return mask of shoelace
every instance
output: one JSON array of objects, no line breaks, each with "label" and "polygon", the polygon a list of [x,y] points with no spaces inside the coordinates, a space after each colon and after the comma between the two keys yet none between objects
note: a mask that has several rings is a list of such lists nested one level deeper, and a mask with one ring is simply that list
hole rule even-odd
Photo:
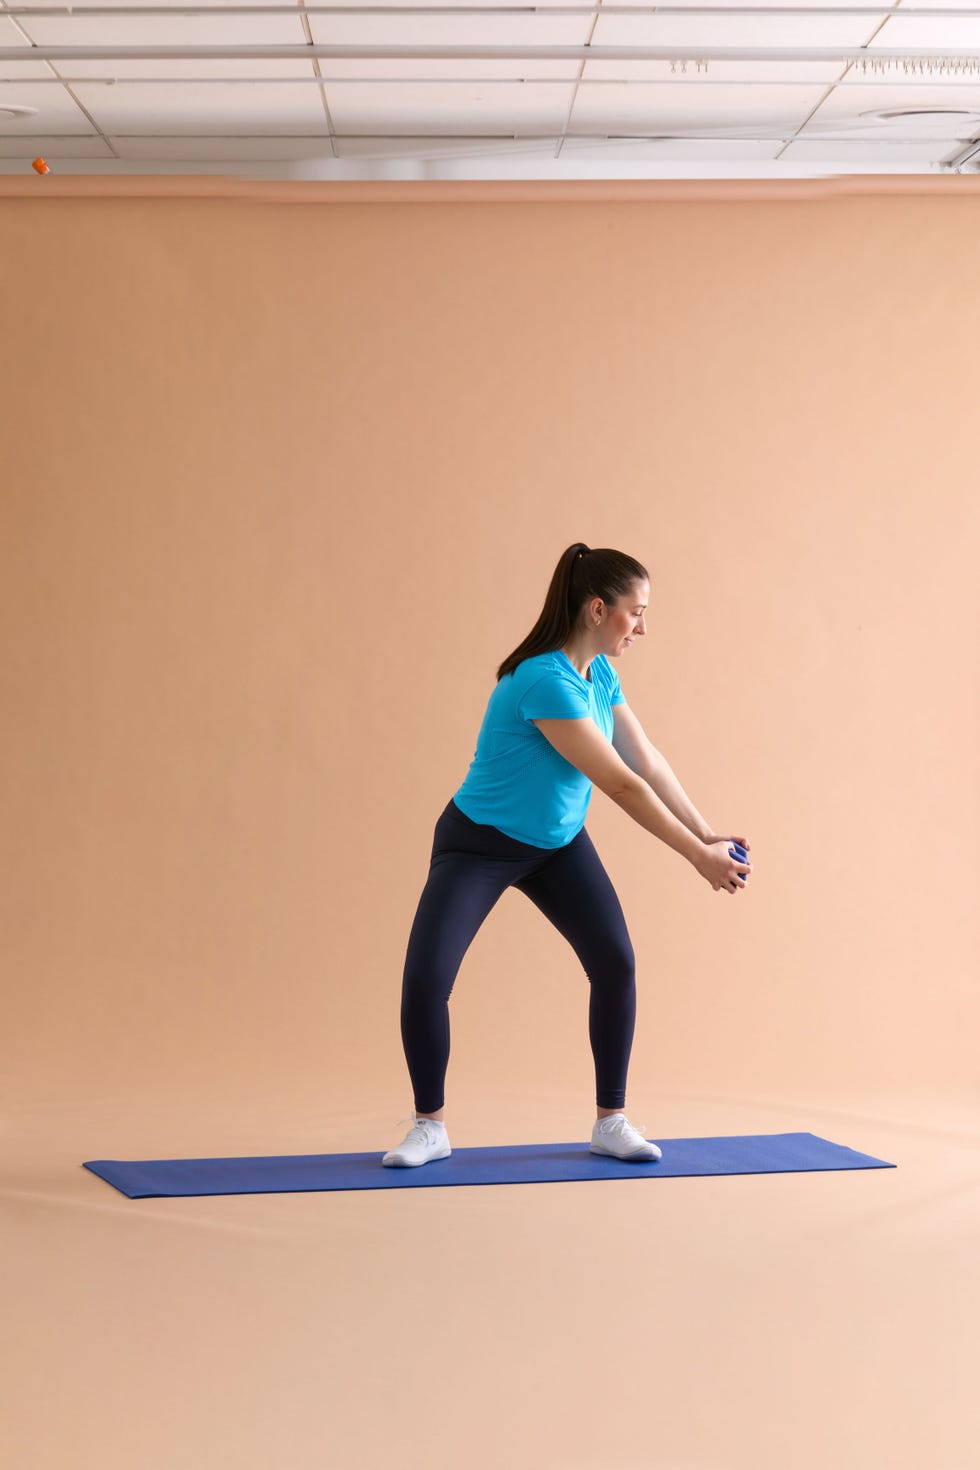
[{"label": "shoelace", "polygon": [[426,1119],[416,1119],[413,1113],[398,1120],[398,1125],[405,1122],[409,1121],[414,1123],[414,1127],[424,1131],[424,1125],[433,1121]]},{"label": "shoelace", "polygon": [[639,1134],[645,1133],[646,1124],[637,1126],[630,1123],[628,1119],[624,1116],[598,1120],[602,1123],[611,1125],[600,1130],[604,1132],[616,1132],[623,1134],[628,1129]]}]

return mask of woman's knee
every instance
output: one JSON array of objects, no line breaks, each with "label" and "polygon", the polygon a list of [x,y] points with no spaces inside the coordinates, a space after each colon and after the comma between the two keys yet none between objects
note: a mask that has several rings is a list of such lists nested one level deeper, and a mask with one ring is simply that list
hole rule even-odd
[{"label": "woman's knee", "polygon": [[424,961],[407,961],[404,967],[402,985],[402,1005],[411,1006],[441,1005],[449,1001],[455,983],[456,971],[433,963],[431,958]]},{"label": "woman's knee", "polygon": [[636,962],[634,948],[627,934],[617,938],[604,949],[598,962],[589,975],[592,980],[599,978],[604,988],[614,988],[626,991],[635,985]]}]

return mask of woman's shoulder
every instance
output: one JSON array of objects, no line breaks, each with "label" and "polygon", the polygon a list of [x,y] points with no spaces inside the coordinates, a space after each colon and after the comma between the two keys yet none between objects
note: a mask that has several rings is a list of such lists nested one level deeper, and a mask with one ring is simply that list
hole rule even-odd
[{"label": "woman's shoulder", "polygon": [[515,667],[511,676],[515,682],[528,683],[554,670],[562,674],[565,670],[565,661],[561,656],[560,651],[556,649],[538,654],[524,659]]},{"label": "woman's shoulder", "polygon": [[561,667],[564,662],[560,649],[554,649],[537,654],[522,661],[521,667],[528,665],[534,668]]}]

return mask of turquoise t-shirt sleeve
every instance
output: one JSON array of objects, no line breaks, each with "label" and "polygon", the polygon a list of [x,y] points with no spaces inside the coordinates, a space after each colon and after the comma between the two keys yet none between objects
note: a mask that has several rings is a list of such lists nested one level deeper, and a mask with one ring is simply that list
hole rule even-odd
[{"label": "turquoise t-shirt sleeve", "polygon": [[550,671],[534,682],[521,696],[518,702],[518,715],[525,720],[556,718],[577,718],[588,717],[590,713],[588,695],[574,686],[559,674]]}]

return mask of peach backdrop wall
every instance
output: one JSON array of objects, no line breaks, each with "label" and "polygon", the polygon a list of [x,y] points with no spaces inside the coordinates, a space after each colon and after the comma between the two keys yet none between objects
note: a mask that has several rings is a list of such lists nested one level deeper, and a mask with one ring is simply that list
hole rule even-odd
[{"label": "peach backdrop wall", "polygon": [[[558,554],[573,540],[628,550],[651,569],[649,631],[617,665],[627,700],[715,830],[748,834],[757,868],[743,894],[714,893],[688,864],[594,791],[587,826],[622,900],[637,955],[639,1005],[628,1096],[638,1104],[662,1088],[820,1094],[893,1091],[976,1096],[978,827],[977,447],[979,195],[807,197],[720,195],[393,198],[379,185],[353,202],[322,192],[296,208],[266,197],[24,195],[0,199],[5,261],[2,522],[4,1015],[0,1076],[10,1101],[199,1096],[203,1105],[260,1094],[412,1106],[397,1022],[403,958],[439,812],[465,776],[497,665],[535,622]],[[565,942],[517,891],[506,893],[465,956],[453,997],[448,1107],[469,1095],[594,1095],[585,976]]]}]

